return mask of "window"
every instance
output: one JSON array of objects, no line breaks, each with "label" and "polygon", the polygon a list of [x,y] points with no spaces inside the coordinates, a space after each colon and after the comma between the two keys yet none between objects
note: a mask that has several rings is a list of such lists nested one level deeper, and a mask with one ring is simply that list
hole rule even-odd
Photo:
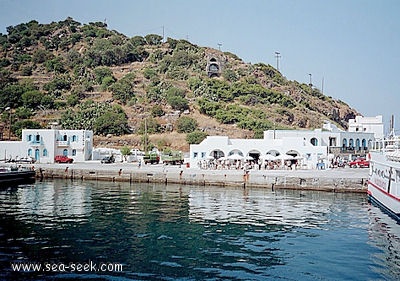
[{"label": "window", "polygon": [[357,150],[360,149],[360,139],[356,139],[356,148]]},{"label": "window", "polygon": [[40,142],[40,136],[38,133],[35,138],[36,143],[37,142]]},{"label": "window", "polygon": [[201,154],[201,158],[205,158],[206,156],[206,152],[202,152]]},{"label": "window", "polygon": [[193,157],[193,158],[197,158],[198,157],[198,153],[196,152],[194,152]]},{"label": "window", "polygon": [[43,149],[43,157],[47,157],[48,155],[47,149]]},{"label": "window", "polygon": [[66,149],[63,150],[63,155],[66,156],[68,156],[68,150]]},{"label": "window", "polygon": [[336,147],[336,138],[334,137],[329,137],[329,146],[334,147]]},{"label": "window", "polygon": [[78,141],[78,137],[75,135],[73,135],[72,138],[72,142],[77,142]]},{"label": "window", "polygon": [[28,135],[27,138],[28,141],[31,142],[33,138],[33,136],[32,135]]},{"label": "window", "polygon": [[63,137],[63,141],[67,141],[68,139],[67,135],[65,134]]},{"label": "window", "polygon": [[318,146],[318,139],[316,138],[312,138],[310,141],[313,146]]},{"label": "window", "polygon": [[362,139],[362,147],[365,151],[367,148],[367,143],[366,139]]},{"label": "window", "polygon": [[73,149],[72,152],[72,156],[76,156],[76,149]]},{"label": "window", "polygon": [[32,156],[32,149],[28,149],[28,156]]}]

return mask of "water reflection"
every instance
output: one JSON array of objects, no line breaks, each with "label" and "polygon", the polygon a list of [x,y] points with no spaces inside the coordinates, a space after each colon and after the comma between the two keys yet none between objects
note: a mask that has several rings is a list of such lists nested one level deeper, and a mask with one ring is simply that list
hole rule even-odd
[{"label": "water reflection", "polygon": [[374,261],[374,270],[380,273],[388,280],[396,280],[400,274],[400,223],[396,221],[380,209],[371,205],[368,211],[369,218],[370,220],[368,232],[369,238],[369,244],[379,249],[372,257]]},{"label": "water reflection", "polygon": [[[285,227],[323,228],[332,227],[332,223],[339,228],[342,223],[338,218],[344,215],[353,216],[359,216],[359,210],[350,208],[343,200],[351,199],[351,196],[344,194],[338,194],[322,192],[304,192],[285,190],[273,192],[269,190],[261,189],[249,189],[244,190],[241,188],[235,189],[232,188],[228,189],[194,189],[190,190],[189,199],[189,217],[192,222],[200,222],[215,221],[219,223],[230,223],[245,224],[257,226],[267,226],[269,225]],[[360,204],[364,203],[362,197],[356,196]],[[329,222],[330,226],[326,226]]]},{"label": "water reflection", "polygon": [[47,223],[50,219],[54,221],[66,221],[70,220],[77,221],[86,219],[91,214],[91,194],[90,187],[76,184],[68,184],[68,188],[65,188],[65,183],[57,181],[51,184],[39,182],[35,185],[29,185],[12,191],[8,193],[0,193],[1,209],[7,208],[7,214],[15,214],[18,219],[29,221],[36,219],[38,223]]},{"label": "water reflection", "polygon": [[[290,280],[391,279],[400,273],[399,256],[399,226],[376,208],[368,204],[364,194],[340,194],[320,192],[280,191],[273,192],[265,189],[254,189],[160,185],[131,185],[122,183],[53,181],[40,183],[15,190],[0,190],[0,266],[5,269],[0,278],[8,280],[23,279],[85,279],[103,277],[109,279],[127,278],[151,280],[201,280],[206,279],[267,280],[286,279]],[[123,264],[124,272],[80,274],[32,273],[22,275],[11,271],[9,263],[14,261],[61,262],[84,262],[89,260],[100,262],[118,262]]]}]

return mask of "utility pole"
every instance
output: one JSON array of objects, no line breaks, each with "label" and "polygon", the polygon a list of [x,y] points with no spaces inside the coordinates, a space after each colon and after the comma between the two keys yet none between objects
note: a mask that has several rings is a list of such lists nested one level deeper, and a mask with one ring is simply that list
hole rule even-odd
[{"label": "utility pole", "polygon": [[322,85],[321,92],[323,95],[324,91],[324,77],[322,77]]},{"label": "utility pole", "polygon": [[279,58],[281,57],[280,52],[275,51],[277,52],[275,52],[276,62],[276,66],[277,64],[276,68],[279,72]]},{"label": "utility pole", "polygon": [[144,121],[145,121],[144,128],[145,126],[144,130],[145,128],[144,144],[144,150],[146,154],[147,152],[147,144],[148,140],[146,139],[148,138],[147,131],[147,116]]},{"label": "utility pole", "polygon": [[309,73],[310,80],[309,85],[311,88],[313,86],[312,81],[312,75],[313,74]]},{"label": "utility pole", "polygon": [[162,27],[162,41],[165,42],[165,39],[164,38],[165,34],[164,25]]}]

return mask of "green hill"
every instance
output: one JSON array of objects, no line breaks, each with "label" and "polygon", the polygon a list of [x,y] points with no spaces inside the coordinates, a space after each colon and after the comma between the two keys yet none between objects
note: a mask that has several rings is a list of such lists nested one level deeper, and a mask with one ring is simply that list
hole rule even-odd
[{"label": "green hill", "polygon": [[288,80],[271,65],[245,63],[234,54],[192,44],[188,41],[169,38],[165,40],[159,35],[152,34],[130,38],[114,30],[108,30],[106,24],[99,22],[84,24],[68,19],[43,25],[35,21],[7,27],[7,34],[0,34],[0,110],[5,133],[11,120],[12,135],[16,138],[22,128],[48,127],[56,122],[64,129],[90,129],[94,131],[96,145],[120,146],[124,145],[141,147],[146,131],[150,136],[152,144],[161,148],[167,147],[188,149],[188,143],[198,142],[206,135],[224,135],[243,138],[261,137],[264,130],[275,128],[320,128],[324,120],[328,120],[345,129],[349,118],[353,118],[358,113],[345,103],[324,95],[316,88],[306,84]]}]

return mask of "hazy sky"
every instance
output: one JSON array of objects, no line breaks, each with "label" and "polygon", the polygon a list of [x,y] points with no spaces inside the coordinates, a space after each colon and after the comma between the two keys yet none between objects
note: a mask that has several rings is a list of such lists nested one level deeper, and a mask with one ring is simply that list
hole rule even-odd
[{"label": "hazy sky", "polygon": [[144,0],[110,1],[100,0],[84,1],[38,0],[34,1],[10,0],[0,0],[0,32],[5,33],[7,26],[28,22],[34,19],[41,23],[63,20],[69,16],[82,23],[106,20],[109,28],[114,29],[130,37],[137,35],[158,34],[177,39],[187,39],[197,45],[218,48],[236,54],[246,62],[256,63],[261,62],[276,66],[275,52],[282,54],[279,60],[280,72],[290,80],[309,83],[311,74],[312,83],[327,95],[345,102],[365,116],[383,115],[386,127],[389,122],[390,115],[395,114],[396,128],[400,128],[400,87],[399,83],[400,49],[400,0],[211,0]]}]

